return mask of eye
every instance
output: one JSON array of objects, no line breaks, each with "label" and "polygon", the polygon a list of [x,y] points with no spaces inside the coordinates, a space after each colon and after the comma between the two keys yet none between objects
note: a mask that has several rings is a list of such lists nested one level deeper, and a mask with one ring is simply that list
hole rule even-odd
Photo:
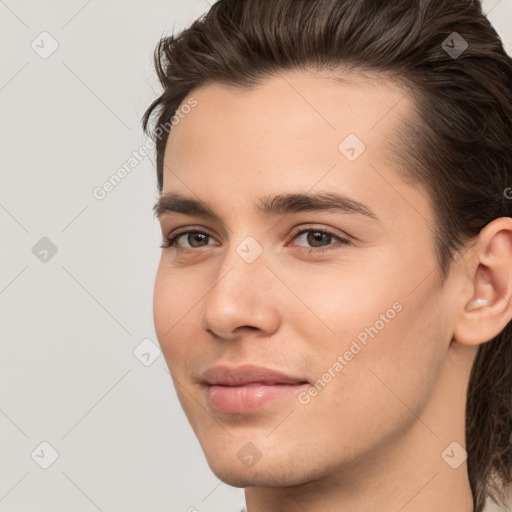
[{"label": "eye", "polygon": [[[341,237],[330,231],[325,229],[310,228],[306,229],[302,229],[294,235],[292,239],[302,239],[313,247],[307,247],[299,246],[300,250],[304,250],[308,253],[313,253],[324,252],[336,249],[339,244],[347,245],[350,243],[348,239]],[[340,243],[336,245],[329,243],[334,239]]]},{"label": "eye", "polygon": [[[175,236],[164,238],[159,248],[165,248],[174,247],[179,250],[184,249],[191,249],[204,247],[209,244],[204,244],[203,242],[207,241],[208,238],[212,238],[211,236],[204,232],[196,230],[190,230],[186,231],[183,231],[174,235]],[[176,242],[183,238],[191,245],[183,247],[180,243]]]},{"label": "eye", "polygon": [[[292,236],[292,240],[302,239],[312,247],[296,246],[302,251],[309,253],[319,253],[335,249],[340,245],[348,245],[350,241],[326,229],[312,228],[304,229],[297,232]],[[170,237],[164,238],[160,247],[163,249],[172,247],[177,250],[193,250],[208,246],[208,239],[214,238],[204,231],[196,230],[186,230],[177,233]],[[335,245],[331,244],[333,239],[339,243]],[[181,241],[182,238],[188,245],[183,245]]]}]

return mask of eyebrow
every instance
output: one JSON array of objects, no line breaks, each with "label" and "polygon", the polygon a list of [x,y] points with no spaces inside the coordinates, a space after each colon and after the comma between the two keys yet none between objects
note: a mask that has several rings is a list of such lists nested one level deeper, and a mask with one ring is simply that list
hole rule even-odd
[{"label": "eyebrow", "polygon": [[[368,217],[374,220],[380,221],[374,212],[366,205],[344,195],[336,193],[319,192],[314,194],[304,193],[293,193],[262,197],[258,199],[257,208],[258,212],[267,215],[280,215],[316,211],[325,211],[348,214],[356,214]],[[220,216],[205,202],[184,196],[178,193],[170,192],[160,196],[153,208],[158,219],[164,215],[173,213],[198,216],[214,220],[221,221]]]}]

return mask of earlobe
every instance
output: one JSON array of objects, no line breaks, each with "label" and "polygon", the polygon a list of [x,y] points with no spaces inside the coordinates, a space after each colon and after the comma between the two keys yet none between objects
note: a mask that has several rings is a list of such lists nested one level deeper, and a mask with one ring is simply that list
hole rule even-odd
[{"label": "earlobe", "polygon": [[472,297],[466,303],[454,328],[453,338],[460,343],[468,345],[477,345],[494,339],[506,326],[512,319],[512,218],[504,217],[491,221],[480,233],[478,239],[471,254],[469,263],[474,270],[467,275],[471,282]]}]

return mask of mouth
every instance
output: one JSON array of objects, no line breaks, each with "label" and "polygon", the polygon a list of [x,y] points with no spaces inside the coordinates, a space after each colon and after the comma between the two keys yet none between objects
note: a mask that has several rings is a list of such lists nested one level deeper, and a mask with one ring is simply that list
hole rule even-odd
[{"label": "mouth", "polygon": [[223,413],[236,414],[242,414],[260,410],[274,402],[292,397],[311,384],[306,379],[283,373],[263,367],[258,367],[251,365],[243,365],[237,367],[215,366],[204,372],[202,382],[205,386],[206,397],[212,408]]},{"label": "mouth", "polygon": [[260,410],[271,403],[280,399],[284,399],[298,393],[310,384],[278,384],[272,385],[257,383],[250,383],[242,386],[232,386],[212,385],[207,387],[207,397],[212,407],[224,413],[237,414],[242,414]]}]

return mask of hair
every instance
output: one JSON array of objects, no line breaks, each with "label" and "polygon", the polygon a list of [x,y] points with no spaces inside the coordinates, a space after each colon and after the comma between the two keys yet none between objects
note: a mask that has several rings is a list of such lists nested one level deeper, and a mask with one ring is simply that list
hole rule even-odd
[{"label": "hair", "polygon": [[[435,215],[433,237],[441,280],[446,278],[451,262],[493,219],[512,216],[511,202],[504,192],[512,182],[512,59],[506,54],[500,38],[484,14],[479,0],[397,0],[382,2],[370,0],[220,0],[207,12],[178,34],[162,38],[155,51],[155,67],[164,92],[149,106],[142,119],[144,130],[155,139],[158,188],[162,193],[165,149],[169,133],[155,135],[148,125],[155,116],[155,126],[165,125],[174,117],[183,100],[195,89],[215,82],[248,89],[284,71],[305,70],[325,71],[342,79],[345,70],[392,79],[411,95],[416,114],[405,120],[389,147],[399,163],[404,177],[427,188]],[[512,480],[512,321],[493,339],[480,345],[471,372],[467,393],[465,428],[468,476],[472,492],[475,512],[482,512],[488,495],[497,505],[506,499],[503,490]],[[468,46],[459,56],[447,51],[461,36]]]}]

